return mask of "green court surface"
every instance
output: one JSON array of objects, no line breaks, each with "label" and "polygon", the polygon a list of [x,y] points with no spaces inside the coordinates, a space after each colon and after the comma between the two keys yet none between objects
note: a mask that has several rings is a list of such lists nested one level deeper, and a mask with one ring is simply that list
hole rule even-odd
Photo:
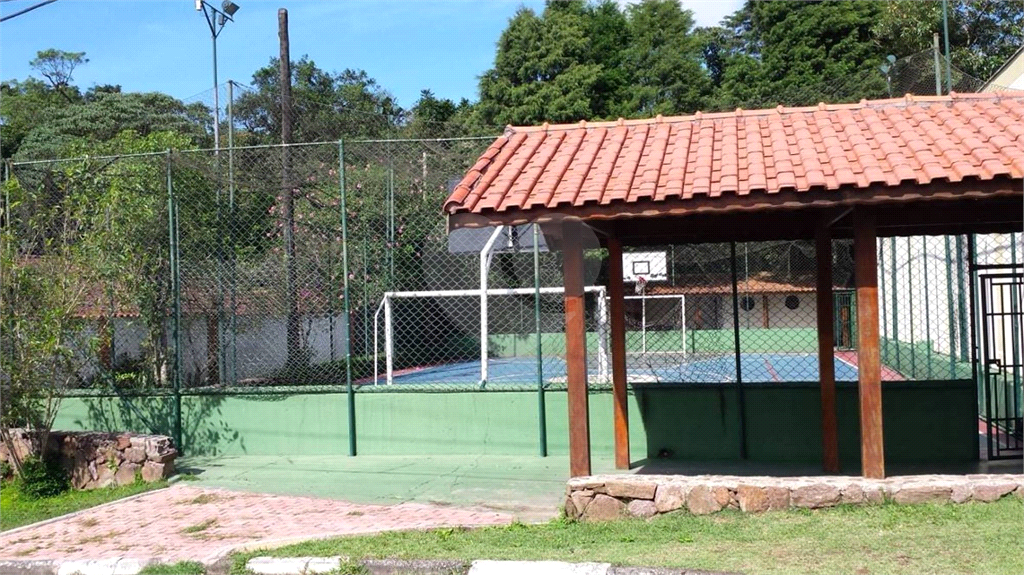
[{"label": "green court surface", "polygon": [[[190,457],[179,461],[179,470],[198,475],[196,485],[236,490],[337,499],[359,503],[394,504],[405,502],[433,503],[466,507],[482,507],[513,513],[523,521],[545,520],[556,516],[563,501],[569,466],[567,456],[386,456],[370,455],[353,457],[330,455],[326,456],[224,456],[213,458]],[[615,473],[611,459],[593,462],[593,473]]]}]

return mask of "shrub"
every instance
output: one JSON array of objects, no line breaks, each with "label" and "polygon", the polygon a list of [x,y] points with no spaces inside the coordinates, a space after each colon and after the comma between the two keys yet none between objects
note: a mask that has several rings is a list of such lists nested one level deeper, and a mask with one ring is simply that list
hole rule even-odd
[{"label": "shrub", "polygon": [[66,472],[56,461],[46,461],[34,456],[26,459],[22,463],[22,471],[18,481],[18,488],[21,493],[30,498],[37,499],[56,496],[70,489],[70,482]]},{"label": "shrub", "polygon": [[13,468],[9,462],[5,461],[0,461],[0,479],[7,479],[13,475]]}]

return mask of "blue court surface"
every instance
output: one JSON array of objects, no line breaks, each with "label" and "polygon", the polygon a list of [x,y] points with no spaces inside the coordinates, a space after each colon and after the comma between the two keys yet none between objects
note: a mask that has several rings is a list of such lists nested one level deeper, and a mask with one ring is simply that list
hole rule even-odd
[{"label": "blue court surface", "polygon": [[[709,354],[654,353],[650,354],[629,354],[627,361],[628,380],[632,383],[727,383],[736,381],[736,358],[734,354]],[[815,354],[746,353],[740,355],[741,369],[744,382],[811,382],[819,380],[818,358]],[[481,377],[480,361],[467,361],[395,371],[393,384],[479,384]],[[530,357],[490,359],[488,367],[488,386],[499,386],[503,384],[531,384],[537,382],[537,360]],[[542,369],[544,382],[561,384],[566,378],[566,365],[564,359],[557,357],[544,357]],[[836,381],[853,381],[857,379],[857,367],[837,357],[834,362]],[[588,369],[589,376],[594,383],[597,376],[597,368],[592,359]],[[384,374],[380,374],[378,383],[385,383]]]}]

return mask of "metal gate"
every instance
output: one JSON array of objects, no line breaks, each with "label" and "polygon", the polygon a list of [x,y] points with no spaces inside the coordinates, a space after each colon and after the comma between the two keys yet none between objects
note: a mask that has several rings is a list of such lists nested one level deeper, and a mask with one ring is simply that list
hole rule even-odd
[{"label": "metal gate", "polygon": [[1020,458],[1024,453],[1024,425],[1022,421],[1022,377],[1024,370],[1022,351],[1024,338],[1024,273],[1019,270],[979,274],[982,350],[982,367],[984,414],[987,431],[988,459]]}]

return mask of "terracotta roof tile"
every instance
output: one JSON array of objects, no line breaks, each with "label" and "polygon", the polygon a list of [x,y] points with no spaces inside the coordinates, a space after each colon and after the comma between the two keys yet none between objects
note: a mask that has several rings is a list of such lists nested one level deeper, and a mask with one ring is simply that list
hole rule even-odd
[{"label": "terracotta roof tile", "polygon": [[443,207],[448,214],[471,213],[480,214],[640,202],[684,202],[696,198],[712,198],[725,203],[737,196],[866,188],[870,186],[926,185],[936,181],[957,183],[966,179],[1024,178],[1024,97],[1017,93],[991,93],[870,101],[852,104],[730,112],[679,117],[510,128],[488,148],[453,191]]}]

